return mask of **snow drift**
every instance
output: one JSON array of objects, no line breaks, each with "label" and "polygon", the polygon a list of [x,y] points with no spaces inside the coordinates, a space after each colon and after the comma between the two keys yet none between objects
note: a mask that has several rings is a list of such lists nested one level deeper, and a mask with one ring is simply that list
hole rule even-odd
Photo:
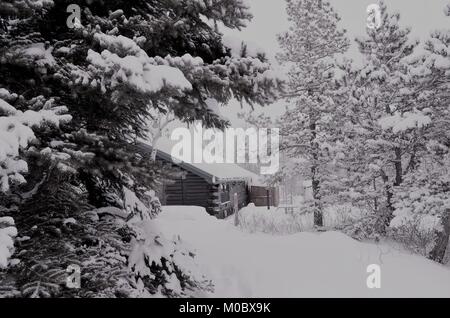
[{"label": "snow drift", "polygon": [[[244,232],[234,226],[232,220],[219,220],[207,214],[202,207],[165,207],[156,221],[165,235],[178,234],[186,241],[197,248],[196,260],[214,281],[215,291],[213,296],[222,297],[450,297],[450,269],[416,255],[412,255],[387,243],[371,244],[358,242],[339,232],[311,233],[306,232],[294,234],[274,236],[260,233],[253,234]],[[367,267],[373,263],[381,266],[381,289],[369,289],[366,283],[368,276]]]}]

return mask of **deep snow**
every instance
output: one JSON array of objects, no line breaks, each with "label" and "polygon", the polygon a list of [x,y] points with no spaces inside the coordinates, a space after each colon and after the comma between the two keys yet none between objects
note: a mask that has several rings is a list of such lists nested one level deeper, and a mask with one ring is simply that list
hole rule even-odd
[{"label": "deep snow", "polygon": [[[215,283],[215,297],[450,297],[450,269],[416,255],[412,255],[384,243],[378,245],[358,242],[338,232],[313,233],[305,232],[295,234],[275,236],[261,233],[246,233],[235,227],[232,220],[219,220],[207,214],[203,208],[195,207],[166,206],[156,221],[165,235],[181,235],[182,239],[197,249],[196,258],[198,263]],[[379,264],[381,268],[381,289],[369,289],[365,283],[369,275],[366,271],[369,264]]]}]

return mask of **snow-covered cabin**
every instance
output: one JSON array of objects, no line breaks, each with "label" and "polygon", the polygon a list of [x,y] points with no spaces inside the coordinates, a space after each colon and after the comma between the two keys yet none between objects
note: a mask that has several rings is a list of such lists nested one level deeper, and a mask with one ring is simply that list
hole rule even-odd
[{"label": "snow-covered cabin", "polygon": [[[157,192],[162,204],[165,205],[175,205],[198,206],[204,207],[209,213],[220,218],[225,217],[233,213],[234,203],[234,194],[237,194],[239,209],[251,202],[251,190],[256,191],[267,187],[261,181],[261,177],[254,173],[243,168],[236,164],[225,163],[221,164],[215,163],[210,164],[206,163],[191,163],[174,161],[171,155],[157,148],[156,153],[156,160],[161,160],[171,164],[179,169],[184,173],[179,178],[163,183],[162,187]],[[151,157],[152,147],[143,143],[136,144],[136,147],[138,152],[145,156]],[[272,203],[277,202],[278,198],[272,198]],[[279,192],[277,191],[270,191],[271,195]]]}]

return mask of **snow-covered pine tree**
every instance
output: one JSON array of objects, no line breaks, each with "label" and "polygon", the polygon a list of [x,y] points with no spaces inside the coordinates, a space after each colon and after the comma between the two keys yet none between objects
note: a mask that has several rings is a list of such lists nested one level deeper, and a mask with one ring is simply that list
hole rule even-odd
[{"label": "snow-covered pine tree", "polygon": [[278,57],[280,62],[290,67],[288,74],[289,79],[288,98],[295,105],[288,110],[282,119],[281,135],[282,141],[281,148],[291,158],[303,157],[307,160],[296,166],[298,173],[311,180],[314,200],[312,208],[314,212],[314,225],[323,226],[322,207],[322,195],[325,185],[322,184],[329,160],[327,146],[330,136],[327,129],[332,122],[332,117],[336,114],[331,92],[332,88],[332,71],[335,55],[346,51],[349,44],[345,36],[345,31],[339,29],[337,25],[340,19],[327,0],[287,0],[287,8],[288,18],[292,25],[287,32],[279,36],[279,43],[283,50]]},{"label": "snow-covered pine tree", "polygon": [[400,14],[389,14],[385,2],[379,2],[381,14],[381,24],[379,28],[367,28],[367,37],[355,39],[363,56],[363,66],[359,69],[346,65],[346,85],[351,87],[348,92],[349,101],[341,104],[341,112],[346,120],[341,125],[344,138],[344,157],[343,171],[347,171],[342,179],[348,196],[352,201],[364,205],[374,213],[376,231],[383,233],[392,218],[394,209],[392,198],[395,187],[401,185],[408,166],[414,159],[413,154],[421,140],[420,136],[424,127],[429,123],[429,118],[423,108],[415,108],[414,99],[414,84],[408,75],[409,65],[405,60],[415,49],[417,42],[410,42],[408,38],[411,29],[399,27]]},{"label": "snow-covered pine tree", "polygon": [[[416,108],[427,110],[430,122],[421,135],[420,147],[415,146],[412,163],[408,168],[408,174],[403,185],[396,190],[394,198],[395,206],[394,218],[391,223],[394,233],[409,246],[436,261],[443,262],[445,254],[448,248],[450,232],[450,155],[450,133],[448,129],[450,122],[450,111],[448,106],[450,102],[449,88],[450,78],[450,55],[448,54],[450,46],[450,29],[434,31],[424,45],[425,52],[415,55],[408,59],[412,66],[408,75],[415,84],[414,95]],[[450,4],[445,9],[445,14],[450,15]]]},{"label": "snow-covered pine tree", "polygon": [[[0,82],[0,180],[1,185],[0,192],[0,297],[16,296],[20,294],[15,285],[15,281],[9,270],[3,271],[11,264],[15,265],[19,262],[10,259],[15,249],[14,243],[17,233],[15,217],[22,217],[18,210],[24,196],[32,192],[24,193],[22,197],[15,191],[23,185],[30,168],[27,161],[31,152],[53,160],[57,156],[65,158],[65,156],[45,146],[45,142],[41,144],[37,137],[55,133],[60,131],[59,127],[71,120],[71,116],[66,114],[68,108],[56,105],[53,99],[46,100],[43,96],[37,96],[29,100],[23,95],[12,93],[2,86],[5,84]],[[54,164],[59,164],[63,167],[63,160],[58,162],[55,160]]]},{"label": "snow-covered pine tree", "polygon": [[[146,126],[152,119],[153,110],[173,112],[183,122],[202,121],[205,126],[223,128],[228,124],[207,103],[207,99],[214,99],[221,105],[233,98],[250,103],[268,104],[276,97],[280,83],[262,56],[232,56],[229,49],[222,44],[222,35],[215,26],[220,23],[230,28],[242,28],[251,16],[242,0],[193,0],[173,1],[151,0],[122,1],[78,0],[37,0],[23,1],[7,0],[0,3],[0,13],[6,27],[0,31],[0,64],[2,76],[0,86],[31,103],[23,103],[23,111],[65,105],[73,119],[58,132],[43,131],[36,135],[38,142],[27,154],[30,164],[28,184],[14,192],[21,198],[19,209],[26,211],[17,222],[19,233],[32,233],[25,239],[23,263],[16,275],[24,296],[59,296],[67,292],[59,279],[62,264],[72,261],[84,265],[91,276],[100,275],[99,271],[117,270],[107,266],[78,257],[73,258],[85,245],[92,249],[92,255],[106,243],[85,239],[86,233],[104,235],[109,231],[99,231],[104,221],[89,223],[83,215],[93,208],[105,208],[123,226],[117,230],[124,234],[121,243],[131,242],[133,235],[142,247],[139,264],[147,266],[149,271],[134,271],[134,289],[152,293],[157,291],[170,296],[180,295],[187,290],[201,287],[191,280],[194,276],[183,272],[184,266],[175,266],[166,257],[153,264],[152,247],[160,235],[153,231],[140,231],[139,225],[132,227],[113,211],[117,209],[148,218],[154,218],[161,209],[149,193],[167,172],[168,168],[137,153],[132,146],[135,140],[146,135]],[[82,15],[71,28],[67,23],[69,5],[79,5]],[[100,290],[88,289],[95,295],[123,295],[116,285]],[[191,259],[193,254],[189,252],[175,253],[168,245],[165,255],[171,255],[178,261],[184,257]],[[136,203],[131,208],[126,205],[128,192],[134,193]],[[55,281],[41,280],[46,270],[54,272]],[[166,287],[176,279],[182,289],[176,292]],[[126,260],[115,263],[121,271],[125,267],[135,270]],[[115,243],[114,251],[108,258],[125,252]],[[55,199],[50,202],[45,201],[45,193],[51,193]],[[57,255],[68,259],[56,263]],[[139,236],[140,232],[156,236],[150,237]],[[147,275],[143,284],[135,284],[143,281],[142,273]],[[78,233],[70,224],[77,224]],[[132,259],[139,260],[135,251]],[[110,241],[103,236],[101,242]]]}]

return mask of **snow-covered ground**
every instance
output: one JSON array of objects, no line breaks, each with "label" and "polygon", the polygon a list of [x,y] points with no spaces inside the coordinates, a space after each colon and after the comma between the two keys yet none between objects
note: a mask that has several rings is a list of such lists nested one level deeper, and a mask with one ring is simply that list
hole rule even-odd
[{"label": "snow-covered ground", "polygon": [[[450,297],[450,269],[416,255],[412,255],[387,244],[375,244],[361,243],[337,232],[313,233],[307,232],[277,236],[266,234],[245,232],[234,226],[232,220],[219,220],[208,215],[203,208],[166,206],[156,221],[165,235],[181,235],[182,239],[193,246],[197,250],[196,258],[198,263],[215,283],[215,297]],[[366,282],[368,276],[367,267],[371,264],[379,264],[381,269],[381,289],[368,289]]]}]

